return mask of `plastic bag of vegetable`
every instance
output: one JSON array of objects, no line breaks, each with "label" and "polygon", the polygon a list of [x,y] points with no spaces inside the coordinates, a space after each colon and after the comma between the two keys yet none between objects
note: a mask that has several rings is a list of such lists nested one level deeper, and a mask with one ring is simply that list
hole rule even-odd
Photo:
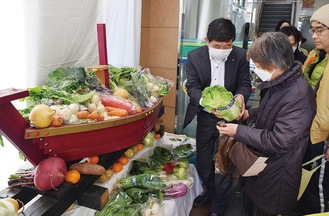
[{"label": "plastic bag of vegetable", "polygon": [[158,146],[156,146],[153,151],[153,155],[150,158],[163,164],[165,164],[174,161],[174,156],[171,150],[168,149],[164,147]]},{"label": "plastic bag of vegetable", "polygon": [[159,190],[154,190],[142,188],[130,188],[124,191],[129,195],[129,197],[133,199],[134,203],[140,203],[142,204],[148,201],[149,197],[155,197],[160,200],[164,199],[163,198],[163,193]]},{"label": "plastic bag of vegetable", "polygon": [[166,185],[160,177],[159,175],[147,174],[142,174],[138,175],[130,176],[120,179],[118,182],[118,185],[117,185],[119,188],[126,189],[134,187],[138,187],[143,188],[158,190],[162,189],[167,186]]},{"label": "plastic bag of vegetable", "polygon": [[217,109],[216,110],[221,116],[223,118],[227,121],[230,122],[237,119],[241,113],[241,108],[239,102],[235,100],[232,93],[229,91],[224,87],[219,85],[214,85],[216,86],[207,87],[202,91],[201,104],[203,107],[210,111],[213,109]]},{"label": "plastic bag of vegetable", "polygon": [[143,138],[142,142],[145,146],[149,147],[153,146],[154,140],[154,133],[150,132]]},{"label": "plastic bag of vegetable", "polygon": [[160,163],[156,161],[148,159],[149,158],[141,158],[143,159],[135,160],[134,160],[131,162],[129,174],[132,175],[137,175],[146,173],[149,174],[158,174],[159,172],[163,167],[164,166]]},{"label": "plastic bag of vegetable", "polygon": [[194,150],[191,144],[187,143],[188,144],[185,144],[178,146],[175,148],[173,150],[174,157],[177,159],[182,158],[188,158],[192,156],[193,156],[194,152]]},{"label": "plastic bag of vegetable", "polygon": [[179,179],[182,180],[187,178],[187,173],[188,175],[187,168],[177,165],[179,166],[175,166],[173,170],[173,173],[171,173]]},{"label": "plastic bag of vegetable", "polygon": [[113,216],[132,215],[130,216],[137,215],[141,215],[142,205],[140,204],[133,204],[133,200],[123,191],[119,190],[110,195],[109,200],[105,207],[100,211],[95,212],[95,216],[106,216],[110,215]]},{"label": "plastic bag of vegetable", "polygon": [[173,184],[168,186],[164,189],[161,191],[164,193],[164,197],[167,198],[176,198],[181,197],[186,195],[188,191],[188,186],[183,183],[176,183],[178,184]]},{"label": "plastic bag of vegetable", "polygon": [[143,215],[144,216],[160,216],[165,215],[164,210],[164,208],[162,204],[161,205],[161,200],[160,200],[155,197],[153,197],[151,196],[145,204],[142,211]]},{"label": "plastic bag of vegetable", "polygon": [[149,101],[151,96],[151,92],[148,90],[148,86],[153,85],[153,82],[147,78],[146,74],[150,72],[148,68],[141,71],[131,73],[131,79],[125,83],[125,89],[135,98],[142,107],[148,107],[146,108],[152,107],[157,100],[158,99],[154,100],[154,103],[150,103]]},{"label": "plastic bag of vegetable", "polygon": [[157,84],[158,88],[156,92],[157,95],[160,96],[166,96],[169,92],[169,90],[173,87],[174,83],[173,81],[166,79],[160,76],[158,76],[154,77],[154,78]]}]

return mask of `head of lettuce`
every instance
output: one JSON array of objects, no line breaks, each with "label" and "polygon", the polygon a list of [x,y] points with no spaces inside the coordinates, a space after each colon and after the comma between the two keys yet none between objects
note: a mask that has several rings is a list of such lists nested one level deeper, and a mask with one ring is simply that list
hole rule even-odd
[{"label": "head of lettuce", "polygon": [[241,109],[239,102],[233,97],[233,94],[224,87],[219,85],[214,85],[216,86],[207,87],[202,91],[201,104],[203,107],[210,111],[214,109],[218,112],[225,121],[230,122],[237,119],[240,115],[242,110]]}]

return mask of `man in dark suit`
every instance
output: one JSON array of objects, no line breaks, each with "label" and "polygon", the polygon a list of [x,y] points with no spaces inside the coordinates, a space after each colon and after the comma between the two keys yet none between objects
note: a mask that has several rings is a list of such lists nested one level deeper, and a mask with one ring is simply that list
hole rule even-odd
[{"label": "man in dark suit", "polygon": [[236,30],[234,25],[229,19],[220,18],[212,21],[209,25],[206,40],[207,45],[192,51],[188,54],[187,71],[187,80],[186,85],[189,98],[189,102],[186,113],[183,127],[185,128],[193,119],[197,115],[196,147],[197,157],[197,169],[205,188],[205,192],[194,200],[194,205],[200,207],[211,202],[211,209],[212,215],[223,215],[227,208],[229,203],[229,196],[232,180],[230,177],[226,177],[216,174],[216,184],[215,181],[215,170],[214,159],[215,148],[218,142],[218,131],[216,128],[216,124],[220,119],[205,109],[200,104],[201,94],[204,89],[209,86],[220,85],[232,92],[240,103],[243,113],[245,109],[245,102],[249,97],[251,93],[251,83],[250,78],[249,63],[246,59],[246,50],[232,45],[236,35]]}]

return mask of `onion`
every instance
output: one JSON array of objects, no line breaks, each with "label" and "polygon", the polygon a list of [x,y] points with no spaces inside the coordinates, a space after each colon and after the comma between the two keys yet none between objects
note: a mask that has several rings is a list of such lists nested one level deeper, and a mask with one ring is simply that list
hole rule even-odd
[{"label": "onion", "polygon": [[65,121],[69,121],[71,117],[72,114],[69,108],[65,108],[61,110],[60,113],[62,116],[64,120]]},{"label": "onion", "polygon": [[77,103],[73,103],[69,105],[69,108],[72,114],[76,114],[79,110],[79,106],[81,106]]},{"label": "onion", "polygon": [[0,201],[0,211],[1,213],[4,212],[8,213],[3,215],[16,215],[17,213],[17,212],[14,205],[9,201],[4,199],[3,199],[1,200]]}]

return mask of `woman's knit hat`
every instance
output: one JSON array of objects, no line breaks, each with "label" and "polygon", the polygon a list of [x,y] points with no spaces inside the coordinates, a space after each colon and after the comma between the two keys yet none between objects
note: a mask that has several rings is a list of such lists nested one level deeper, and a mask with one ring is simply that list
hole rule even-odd
[{"label": "woman's knit hat", "polygon": [[316,10],[313,14],[310,20],[310,22],[315,21],[317,21],[323,24],[328,27],[329,27],[329,4],[327,4],[323,6]]}]

